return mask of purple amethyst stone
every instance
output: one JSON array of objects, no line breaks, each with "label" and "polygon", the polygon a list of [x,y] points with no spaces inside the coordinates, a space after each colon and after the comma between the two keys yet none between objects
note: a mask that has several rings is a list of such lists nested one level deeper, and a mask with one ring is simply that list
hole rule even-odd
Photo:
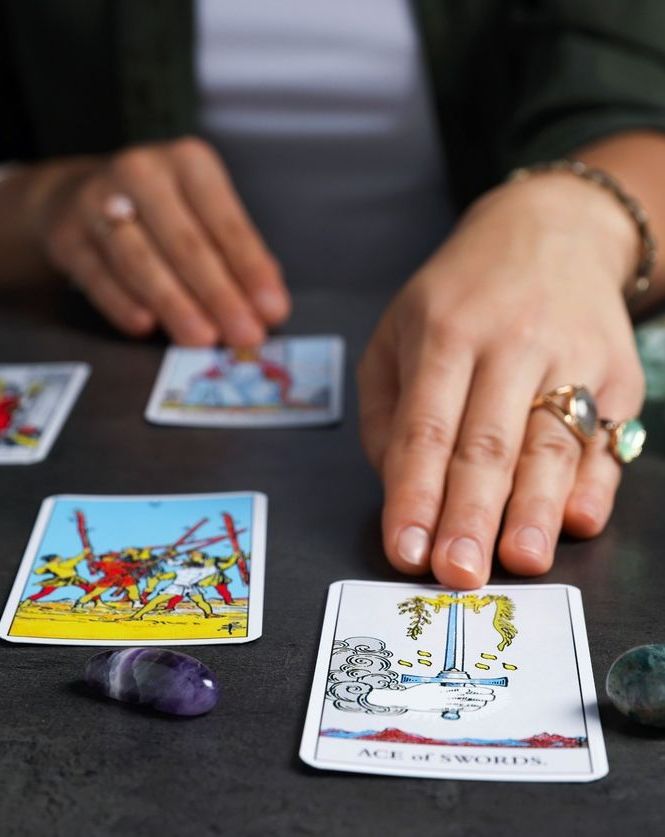
[{"label": "purple amethyst stone", "polygon": [[196,716],[210,711],[218,701],[219,691],[215,676],[202,662],[188,655],[159,648],[129,648],[102,652],[91,657],[86,664],[85,677],[86,684],[100,694],[120,701],[147,706],[164,713],[185,716]]}]

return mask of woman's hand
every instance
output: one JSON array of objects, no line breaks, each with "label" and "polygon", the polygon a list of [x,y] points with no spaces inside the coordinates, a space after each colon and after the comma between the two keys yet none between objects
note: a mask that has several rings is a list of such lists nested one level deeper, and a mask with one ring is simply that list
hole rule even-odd
[{"label": "woman's hand", "polygon": [[621,471],[609,452],[605,430],[585,447],[549,410],[530,408],[535,396],[565,384],[584,384],[596,398],[600,416],[620,420],[639,414],[644,394],[643,378],[621,289],[637,262],[637,236],[631,220],[616,201],[601,189],[562,173],[542,175],[501,187],[480,200],[469,212],[451,238],[407,284],[383,316],[358,370],[363,445],[384,482],[383,538],[388,560],[405,573],[422,573],[431,568],[438,580],[453,587],[474,588],[488,581],[495,544],[504,567],[517,574],[536,575],[548,571],[562,524],[573,535],[587,537],[600,533],[609,516]]},{"label": "woman's hand", "polygon": [[[48,164],[45,180],[54,187],[42,188],[36,211],[38,236],[53,267],[72,277],[97,308],[122,331],[139,336],[160,325],[176,343],[202,346],[219,341],[238,346],[258,344],[264,339],[267,326],[276,325],[287,317],[291,303],[277,264],[251,222],[216,152],[200,139],[187,139],[131,148],[104,159],[92,159],[58,170],[58,163]],[[110,197],[120,194],[128,196],[136,207],[136,220],[112,224],[105,219],[104,208]]]}]

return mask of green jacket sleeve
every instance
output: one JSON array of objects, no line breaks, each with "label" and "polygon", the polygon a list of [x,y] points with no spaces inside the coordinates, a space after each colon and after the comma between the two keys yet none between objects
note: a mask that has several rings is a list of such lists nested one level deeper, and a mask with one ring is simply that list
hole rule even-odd
[{"label": "green jacket sleeve", "polygon": [[19,91],[20,83],[16,73],[16,64],[13,53],[13,44],[10,35],[5,7],[3,2],[0,6],[0,163],[7,160],[13,159],[21,155],[21,151],[29,145],[27,121],[27,115],[23,109]]},{"label": "green jacket sleeve", "polygon": [[103,153],[130,144],[180,136],[195,129],[194,65],[192,57],[193,5],[185,0],[0,0],[0,159],[36,159],[70,154]]},{"label": "green jacket sleeve", "polygon": [[[452,191],[460,207],[497,182],[514,166],[561,156],[594,139],[630,129],[665,129],[665,0],[412,0],[420,21]],[[187,0],[0,0],[0,159],[37,159],[54,155],[104,152],[128,144],[176,137],[196,130],[196,92],[193,56],[193,7]]]},{"label": "green jacket sleeve", "polygon": [[518,164],[565,155],[581,145],[615,133],[635,129],[665,130],[665,4],[660,0],[535,0],[519,4],[514,18],[513,46],[518,92],[510,118],[504,126],[499,159],[505,169]]},{"label": "green jacket sleeve", "polygon": [[665,130],[665,2],[658,0],[425,0],[416,2],[433,83],[432,91],[438,112],[453,192],[461,207],[503,178],[515,166],[563,156],[594,139],[633,129]]}]

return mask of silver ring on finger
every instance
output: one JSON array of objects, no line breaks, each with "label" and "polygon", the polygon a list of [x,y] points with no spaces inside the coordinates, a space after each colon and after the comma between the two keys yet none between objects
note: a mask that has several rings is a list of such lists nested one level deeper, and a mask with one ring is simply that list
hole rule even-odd
[{"label": "silver ring on finger", "polygon": [[536,397],[532,403],[532,409],[545,408],[560,420],[575,436],[584,445],[592,441],[596,434],[598,419],[598,413],[594,398],[585,386],[567,384]]},{"label": "silver ring on finger", "polygon": [[138,217],[136,205],[132,198],[128,194],[118,192],[108,195],[103,202],[98,224],[97,225],[99,231],[105,234],[108,234],[119,227],[128,224],[135,223]]}]

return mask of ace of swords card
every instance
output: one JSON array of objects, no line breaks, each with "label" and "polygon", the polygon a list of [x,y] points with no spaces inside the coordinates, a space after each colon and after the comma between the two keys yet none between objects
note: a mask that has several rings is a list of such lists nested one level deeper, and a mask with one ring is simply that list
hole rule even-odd
[{"label": "ace of swords card", "polygon": [[15,642],[96,645],[170,645],[249,642],[261,636],[267,500],[261,493],[242,492],[209,494],[118,496],[73,495],[50,497],[43,502],[0,623],[0,638]]},{"label": "ace of swords card", "polygon": [[563,585],[495,585],[471,592],[452,592],[437,586],[341,580],[330,587],[313,686],[299,755],[310,766],[325,769],[417,777],[506,781],[585,782],[603,777],[608,769],[599,719],[579,589]]},{"label": "ace of swords card", "polygon": [[287,427],[325,425],[339,421],[342,415],[344,343],[341,337],[333,336],[274,337],[259,347],[239,349],[170,347],[167,351],[148,404],[145,416],[148,421],[159,424],[207,427]]}]

